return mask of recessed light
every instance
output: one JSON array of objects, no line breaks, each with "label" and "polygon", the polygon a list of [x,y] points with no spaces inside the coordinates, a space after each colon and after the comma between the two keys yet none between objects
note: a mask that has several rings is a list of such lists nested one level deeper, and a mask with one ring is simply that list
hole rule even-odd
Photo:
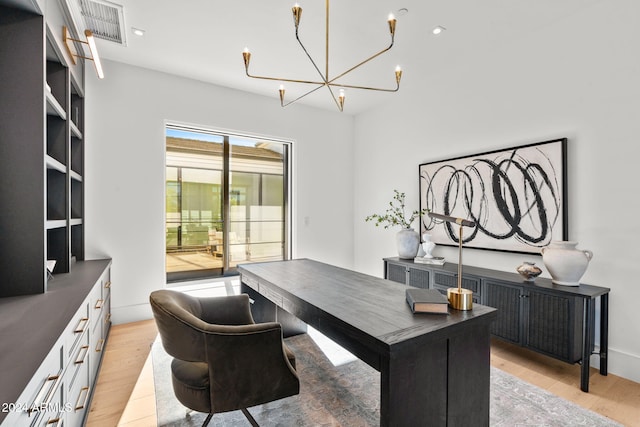
[{"label": "recessed light", "polygon": [[134,34],[138,36],[144,36],[145,32],[146,31],[138,28],[133,27],[131,28],[133,33]]},{"label": "recessed light", "polygon": [[442,33],[442,32],[446,30],[446,28],[442,26],[437,26],[433,28],[432,32],[434,35],[438,35]]}]

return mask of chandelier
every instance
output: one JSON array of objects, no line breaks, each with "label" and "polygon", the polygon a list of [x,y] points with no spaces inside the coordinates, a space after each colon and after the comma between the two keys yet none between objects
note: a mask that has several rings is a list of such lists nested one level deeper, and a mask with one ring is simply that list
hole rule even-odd
[{"label": "chandelier", "polygon": [[[353,89],[368,90],[388,92],[398,92],[402,73],[401,67],[397,66],[395,72],[396,87],[394,89],[378,88],[338,83],[339,79],[389,50],[393,47],[395,34],[396,20],[391,13],[388,18],[388,22],[391,39],[389,46],[345,71],[335,76],[330,76],[329,71],[329,6],[330,0],[325,0],[325,10],[326,14],[325,25],[326,30],[325,35],[325,69],[323,73],[309,53],[300,39],[298,32],[302,13],[302,9],[297,3],[292,7],[292,11],[295,27],[295,36],[297,41],[317,72],[320,80],[314,81],[253,75],[249,73],[249,67],[251,54],[248,48],[244,48],[243,55],[246,75],[252,78],[294,83],[298,83],[315,86],[303,94],[294,99],[285,102],[285,89],[283,84],[280,85],[279,92],[281,106],[285,107],[326,86],[339,111],[343,111],[345,99],[345,89]],[[338,95],[333,91],[338,88]]]}]

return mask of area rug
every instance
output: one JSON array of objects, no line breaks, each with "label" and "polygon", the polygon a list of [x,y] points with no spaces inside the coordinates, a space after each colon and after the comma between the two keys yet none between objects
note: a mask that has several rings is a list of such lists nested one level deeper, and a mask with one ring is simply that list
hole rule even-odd
[{"label": "area rug", "polygon": [[[298,374],[301,382],[299,395],[248,409],[260,425],[268,427],[319,426],[341,426],[346,427],[379,425],[379,400],[380,374],[359,359],[337,366],[332,363],[309,335],[305,334],[285,339],[287,344],[295,354]],[[589,426],[600,427],[621,425],[599,414],[592,412],[491,366],[490,415],[490,426],[512,426],[543,427],[560,426]],[[158,426],[169,427],[201,426],[206,415],[194,412],[189,413],[174,397],[171,384],[170,359],[157,339],[152,348]],[[249,423],[240,411],[215,414],[209,425],[219,427],[248,427]]]}]

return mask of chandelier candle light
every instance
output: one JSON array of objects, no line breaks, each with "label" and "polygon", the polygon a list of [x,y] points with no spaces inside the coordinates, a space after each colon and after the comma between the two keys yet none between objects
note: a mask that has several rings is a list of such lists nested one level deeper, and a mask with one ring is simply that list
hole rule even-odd
[{"label": "chandelier candle light", "polygon": [[[306,84],[316,86],[305,93],[290,101],[285,102],[285,88],[282,83],[279,88],[279,95],[282,107],[285,107],[324,87],[327,88],[336,105],[341,112],[343,111],[345,99],[345,89],[355,89],[370,90],[388,92],[398,92],[402,73],[400,66],[396,66],[395,73],[396,86],[394,89],[378,88],[337,83],[339,79],[368,62],[389,50],[393,48],[396,24],[396,20],[392,13],[388,16],[388,22],[391,39],[389,46],[384,49],[334,77],[330,77],[329,70],[329,6],[330,0],[325,0],[326,15],[325,22],[326,33],[325,48],[325,69],[324,74],[320,69],[303,44],[299,37],[298,31],[302,13],[302,9],[297,3],[292,7],[292,11],[295,28],[295,37],[298,42],[320,77],[320,81],[294,79],[251,75],[249,69],[251,54],[248,48],[244,48],[243,55],[246,75],[252,78],[294,83]],[[333,88],[339,88],[337,98]]]},{"label": "chandelier candle light", "polygon": [[473,291],[462,288],[462,253],[463,231],[463,226],[472,227],[476,225],[474,221],[444,215],[435,213],[428,213],[429,217],[447,222],[455,223],[459,225],[459,234],[458,238],[459,242],[459,253],[457,283],[457,288],[451,288],[447,289],[447,298],[451,307],[457,310],[471,310],[473,302]]}]

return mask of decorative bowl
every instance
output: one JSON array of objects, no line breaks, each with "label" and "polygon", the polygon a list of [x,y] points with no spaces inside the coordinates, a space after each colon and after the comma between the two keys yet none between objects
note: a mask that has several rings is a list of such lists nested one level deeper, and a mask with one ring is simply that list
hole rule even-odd
[{"label": "decorative bowl", "polygon": [[535,263],[526,261],[524,263],[515,269],[526,281],[534,281],[536,277],[540,275],[542,271],[539,267],[535,266]]}]

